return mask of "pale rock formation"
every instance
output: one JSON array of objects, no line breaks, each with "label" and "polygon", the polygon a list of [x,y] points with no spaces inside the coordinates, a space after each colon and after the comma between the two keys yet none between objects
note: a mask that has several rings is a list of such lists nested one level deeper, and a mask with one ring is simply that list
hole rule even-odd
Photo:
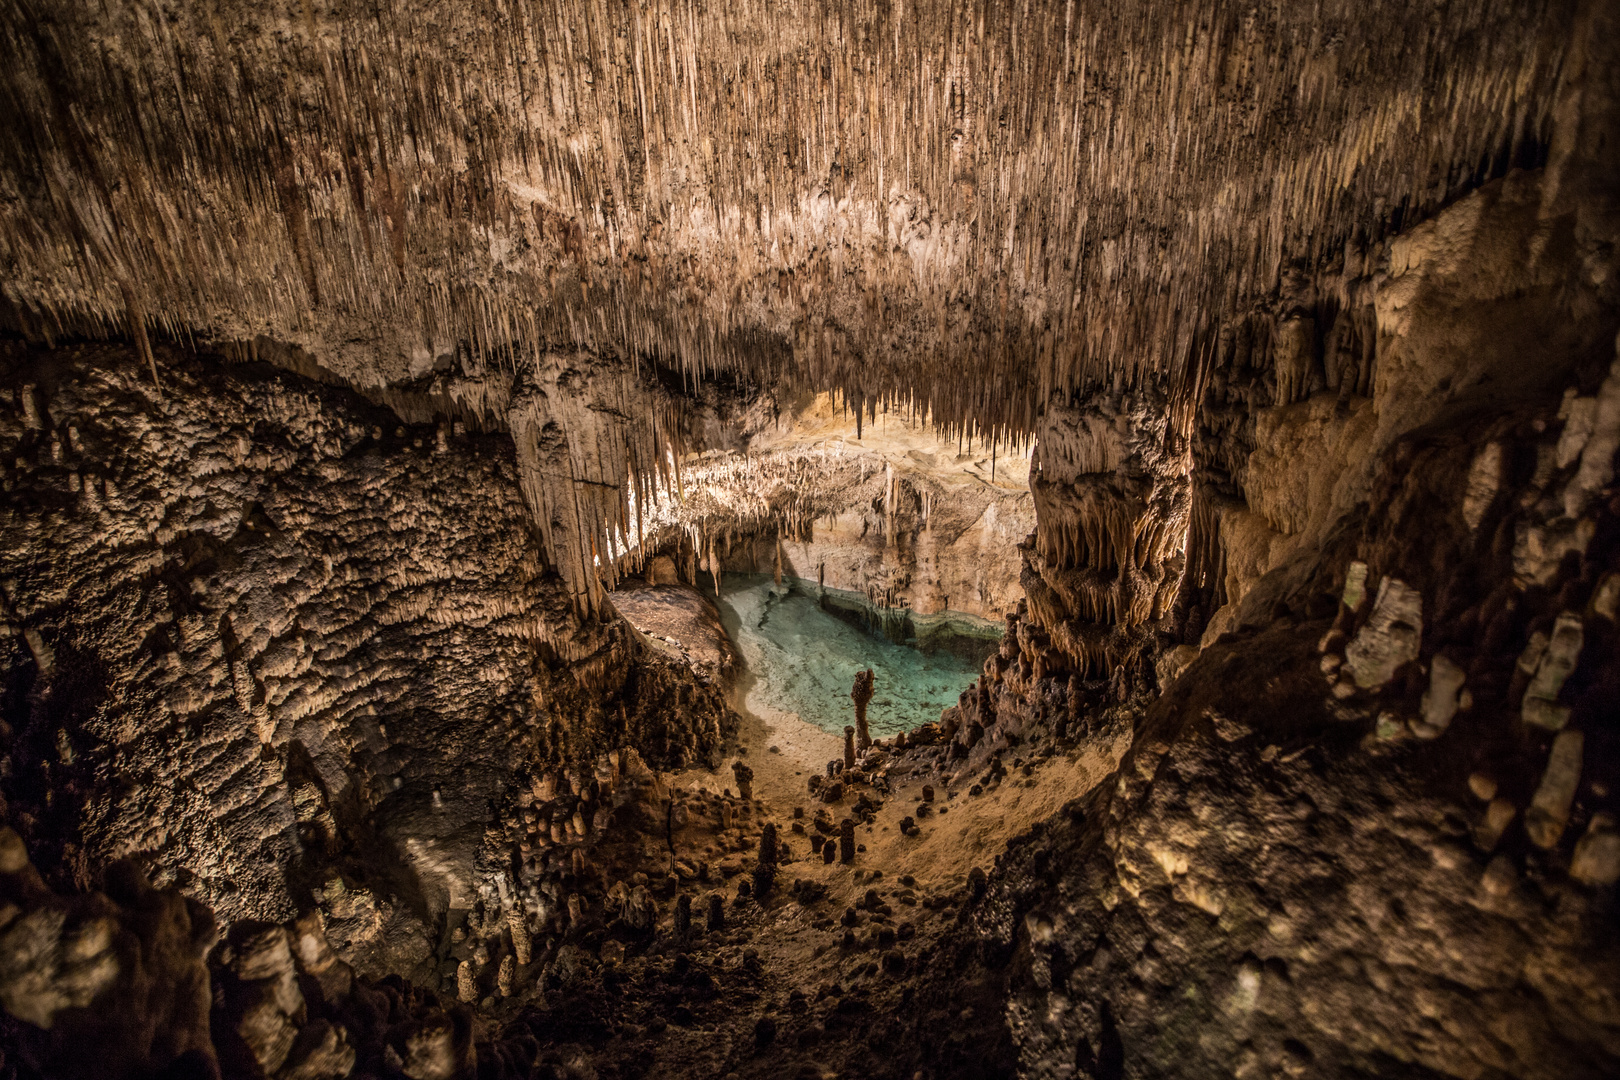
[{"label": "pale rock formation", "polygon": [[1583,624],[1580,616],[1572,612],[1563,612],[1557,619],[1553,631],[1532,667],[1533,674],[1524,696],[1521,712],[1525,722],[1555,731],[1559,730],[1568,722],[1569,710],[1557,704],[1559,692],[1576,665],[1583,643]]},{"label": "pale rock formation", "polygon": [[1575,730],[1564,730],[1554,739],[1544,772],[1526,814],[1525,824],[1527,832],[1534,843],[1543,848],[1549,848],[1557,844],[1564,831],[1581,774],[1585,734]]},{"label": "pale rock formation", "polygon": [[1344,673],[1360,689],[1376,689],[1389,682],[1400,667],[1418,658],[1422,634],[1422,595],[1402,581],[1386,577],[1381,580],[1369,617],[1345,650]]},{"label": "pale rock formation", "polygon": [[1616,828],[1615,815],[1604,810],[1593,815],[1585,832],[1575,847],[1570,868],[1570,876],[1584,883],[1595,886],[1611,886],[1620,880],[1620,832]]},{"label": "pale rock formation", "polygon": [[1460,698],[1464,691],[1466,672],[1443,654],[1436,653],[1430,663],[1429,682],[1421,703],[1421,719],[1412,722],[1412,732],[1424,738],[1436,738],[1447,730],[1461,705]]}]

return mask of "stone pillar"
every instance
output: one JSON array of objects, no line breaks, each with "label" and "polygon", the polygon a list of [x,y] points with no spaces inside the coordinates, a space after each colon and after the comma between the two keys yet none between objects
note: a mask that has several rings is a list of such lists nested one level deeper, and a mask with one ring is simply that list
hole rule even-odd
[{"label": "stone pillar", "polygon": [[844,766],[846,773],[853,770],[855,761],[855,728],[851,726],[845,726]]},{"label": "stone pillar", "polygon": [[523,912],[519,906],[514,906],[507,909],[507,920],[511,935],[517,964],[527,966],[532,960],[532,942]]},{"label": "stone pillar", "polygon": [[871,668],[856,674],[851,694],[856,714],[857,742],[859,749],[864,750],[870,747],[871,743],[867,717],[867,708],[874,694],[875,677]]},{"label": "stone pillar", "polygon": [[847,864],[853,863],[855,859],[855,853],[854,820],[845,817],[840,824],[840,835],[839,839],[840,857],[841,862]]},{"label": "stone pillar", "polygon": [[739,796],[744,800],[751,800],[753,796],[752,782],[754,777],[754,771],[740,760],[733,763],[732,768],[738,788]]},{"label": "stone pillar", "polygon": [[510,997],[513,991],[516,969],[514,957],[509,954],[502,959],[497,975],[497,983],[498,991],[501,997]]},{"label": "stone pillar", "polygon": [[773,866],[778,862],[778,845],[777,830],[774,823],[768,822],[763,825],[758,850],[758,860],[761,864]]},{"label": "stone pillar", "polygon": [[681,893],[677,898],[674,917],[674,931],[677,937],[683,939],[689,935],[691,927],[691,895],[686,893]]},{"label": "stone pillar", "polygon": [[709,895],[708,902],[706,925],[709,931],[717,931],[723,929],[725,924],[724,907],[724,899],[721,893],[716,892]]}]

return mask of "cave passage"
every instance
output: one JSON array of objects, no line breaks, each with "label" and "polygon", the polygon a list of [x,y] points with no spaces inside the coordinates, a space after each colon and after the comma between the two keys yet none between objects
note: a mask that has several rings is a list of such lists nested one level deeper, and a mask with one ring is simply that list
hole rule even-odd
[{"label": "cave passage", "polygon": [[1620,1080],[1620,0],[1124,0],[321,2],[0,0],[0,1080]]},{"label": "cave passage", "polygon": [[[752,713],[773,721],[789,714],[838,735],[855,720],[850,690],[856,672],[869,667],[875,672],[876,692],[867,715],[874,737],[886,737],[936,719],[979,674],[984,660],[995,649],[1000,636],[1000,625],[955,612],[929,617],[886,614],[853,594],[819,589],[815,584],[786,578],[780,587],[767,575],[725,575],[720,602],[722,623],[738,650],[748,675],[745,705]],[[888,635],[872,629],[888,621]]]}]

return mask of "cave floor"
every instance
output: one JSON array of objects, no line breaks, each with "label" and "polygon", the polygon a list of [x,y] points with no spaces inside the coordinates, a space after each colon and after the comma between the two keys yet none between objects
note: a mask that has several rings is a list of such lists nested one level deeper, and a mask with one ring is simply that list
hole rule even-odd
[{"label": "cave floor", "polygon": [[[700,932],[684,946],[692,961],[716,972],[753,970],[742,999],[703,1014],[692,1026],[673,1025],[664,1035],[641,1042],[640,1067],[670,1075],[779,1075],[781,1056],[738,1053],[754,1036],[749,1027],[762,1009],[778,1017],[783,1034],[808,1061],[824,1056],[816,1006],[801,1017],[792,1006],[796,995],[814,1003],[835,995],[875,1014],[903,1011],[914,973],[952,937],[973,868],[989,871],[1009,840],[1047,820],[1109,776],[1129,743],[1129,727],[1061,749],[1050,743],[1001,748],[1003,772],[992,769],[989,740],[967,760],[951,760],[944,745],[918,746],[900,752],[878,745],[865,765],[874,782],[849,784],[831,804],[809,791],[808,781],[843,755],[843,737],[772,706],[774,698],[758,691],[771,659],[736,641],[736,610],[685,586],[661,585],[623,600],[621,611],[657,648],[699,664],[718,649],[716,614],[743,655],[726,682],[729,703],[739,719],[734,753],[717,769],[694,767],[664,776],[677,804],[696,808],[730,802],[737,825],[716,830],[713,813],[699,813],[672,834],[677,856],[691,866],[708,861],[707,888],[731,897],[751,866],[762,826],[775,822],[785,855],[769,902],[728,903],[725,929]],[[880,804],[868,822],[857,826],[854,864],[824,863],[813,819],[823,810],[833,822],[860,815],[861,799]],[[902,971],[888,970],[879,936],[891,929],[905,964]],[[752,805],[738,800],[733,762],[752,768]],[[934,787],[933,811],[921,814],[925,784]],[[900,823],[913,817],[918,831],[906,836]]]}]

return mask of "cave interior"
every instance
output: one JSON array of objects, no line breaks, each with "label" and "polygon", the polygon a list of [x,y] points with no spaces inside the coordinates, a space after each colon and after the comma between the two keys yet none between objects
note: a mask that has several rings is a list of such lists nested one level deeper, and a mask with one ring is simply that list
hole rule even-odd
[{"label": "cave interior", "polygon": [[1262,1079],[1599,1080],[1620,1075],[1620,12],[1613,0],[1325,0],[1306,6],[1207,0],[385,0],[2,0],[0,66],[0,1080]]}]

